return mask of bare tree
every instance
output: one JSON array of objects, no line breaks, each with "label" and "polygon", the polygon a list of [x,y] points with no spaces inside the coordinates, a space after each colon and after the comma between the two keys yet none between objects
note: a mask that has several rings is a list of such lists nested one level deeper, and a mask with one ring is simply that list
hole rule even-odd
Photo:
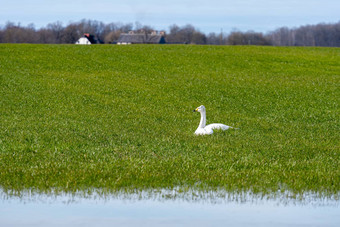
[{"label": "bare tree", "polygon": [[228,36],[222,32],[218,34],[214,33],[209,33],[207,37],[207,44],[214,45],[225,45],[227,44],[227,40]]},{"label": "bare tree", "polygon": [[196,44],[206,44],[207,40],[206,36],[195,28],[195,27],[189,24],[182,27],[180,27],[175,24],[171,26],[170,27],[170,32],[166,37],[168,42],[173,43],[177,43]]},{"label": "bare tree", "polygon": [[70,24],[63,30],[61,39],[62,43],[75,43],[83,34],[82,30],[80,29],[78,24]]},{"label": "bare tree", "polygon": [[8,22],[5,27],[3,31],[1,36],[2,42],[7,43],[38,43],[38,36],[35,30],[34,24],[30,24],[26,27],[21,27],[21,25],[20,24],[16,25],[12,22]]},{"label": "bare tree", "polygon": [[315,25],[308,25],[297,28],[290,29],[285,27],[280,28],[270,33],[266,36],[274,45],[283,46],[329,46],[340,47],[340,22],[333,24],[326,24],[322,23]]},{"label": "bare tree", "polygon": [[105,24],[102,22],[101,22],[94,20],[88,20],[84,19],[77,23],[75,24],[78,25],[79,32],[82,34],[87,33],[94,35],[100,40],[103,40],[105,35],[104,33],[105,29]]},{"label": "bare tree", "polygon": [[192,35],[191,42],[189,43],[194,44],[205,44],[207,43],[207,39],[205,35],[205,34],[202,33],[198,31],[195,31]]},{"label": "bare tree", "polygon": [[112,31],[105,36],[104,41],[104,42],[108,44],[113,43],[118,40],[119,36],[120,36],[121,32],[120,30],[115,30],[117,31]]},{"label": "bare tree", "polygon": [[[282,27],[275,30],[264,35],[261,33],[250,31],[246,32],[234,31],[227,36],[222,34],[211,33],[207,36],[190,24],[181,27],[174,24],[169,27],[169,32],[166,36],[167,42],[174,43],[201,44],[223,45],[227,44],[232,45],[264,45],[287,46],[329,46],[340,47],[340,22],[333,24],[322,23],[315,25],[309,25],[293,28]],[[0,27],[0,42],[5,43],[75,43],[84,33],[88,33],[107,43],[112,43],[116,41],[121,33],[126,33],[132,30],[134,26],[131,22],[126,24],[120,23],[111,23],[107,24],[94,20],[88,20],[84,19],[78,22],[71,23],[64,27],[61,22],[50,23],[45,27],[37,30],[33,24],[26,25],[25,27],[8,21],[5,26]],[[151,26],[145,25],[135,22],[135,30],[147,34],[154,30]]]},{"label": "bare tree", "polygon": [[237,31],[235,31],[230,34],[227,39],[227,43],[230,45],[270,45],[270,41],[266,39],[262,33],[258,33],[251,31],[249,31],[245,33]]},{"label": "bare tree", "polygon": [[62,35],[64,28],[62,24],[62,22],[58,21],[57,22],[48,24],[46,28],[47,31],[51,32],[54,38],[51,40],[54,40],[50,42],[54,43],[61,43],[62,41]]}]

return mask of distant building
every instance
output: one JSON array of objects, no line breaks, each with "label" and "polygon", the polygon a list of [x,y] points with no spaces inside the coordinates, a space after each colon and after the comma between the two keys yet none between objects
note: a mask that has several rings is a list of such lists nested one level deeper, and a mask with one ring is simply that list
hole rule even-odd
[{"label": "distant building", "polygon": [[118,45],[137,44],[162,44],[166,43],[164,36],[165,36],[165,32],[157,32],[155,31],[150,34],[144,33],[136,33],[132,31],[128,32],[130,33],[125,33],[121,34],[117,42]]},{"label": "distant building", "polygon": [[90,45],[91,43],[86,37],[82,37],[80,38],[79,38],[77,42],[75,44]]},{"label": "distant building", "polygon": [[93,35],[88,34],[90,33],[86,33],[82,36],[84,37],[79,38],[79,39],[75,44],[89,45],[94,44],[99,44],[101,43],[100,40],[99,40]]}]

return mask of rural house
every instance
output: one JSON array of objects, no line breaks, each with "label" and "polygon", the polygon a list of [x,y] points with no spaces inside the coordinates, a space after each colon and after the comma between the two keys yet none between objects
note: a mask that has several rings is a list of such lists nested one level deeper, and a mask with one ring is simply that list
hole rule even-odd
[{"label": "rural house", "polygon": [[117,42],[118,45],[135,44],[162,44],[166,43],[165,38],[164,39],[165,32],[160,32],[154,31],[150,34],[148,34],[144,32],[140,33],[136,33],[132,31],[128,32],[130,33],[125,33],[121,34]]},{"label": "rural house", "polygon": [[93,35],[88,34],[90,33],[86,33],[82,36],[84,37],[79,38],[79,39],[75,44],[89,45],[92,44],[99,44],[101,43],[100,40],[99,40]]}]

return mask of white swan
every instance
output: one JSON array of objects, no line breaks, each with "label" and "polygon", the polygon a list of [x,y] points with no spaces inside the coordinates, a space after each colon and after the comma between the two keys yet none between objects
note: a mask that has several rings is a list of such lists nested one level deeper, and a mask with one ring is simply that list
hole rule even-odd
[{"label": "white swan", "polygon": [[226,130],[233,127],[218,123],[214,123],[212,124],[206,125],[206,111],[205,106],[201,105],[194,110],[194,112],[200,112],[201,116],[200,124],[199,125],[195,132],[196,135],[208,135],[213,133],[213,129],[217,129]]}]

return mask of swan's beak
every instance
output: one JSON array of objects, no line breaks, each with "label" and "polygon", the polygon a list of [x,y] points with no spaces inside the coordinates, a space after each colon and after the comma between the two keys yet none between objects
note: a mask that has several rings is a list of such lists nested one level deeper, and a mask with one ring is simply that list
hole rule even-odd
[{"label": "swan's beak", "polygon": [[194,111],[193,109],[193,112],[198,112],[198,108],[197,107]]}]

